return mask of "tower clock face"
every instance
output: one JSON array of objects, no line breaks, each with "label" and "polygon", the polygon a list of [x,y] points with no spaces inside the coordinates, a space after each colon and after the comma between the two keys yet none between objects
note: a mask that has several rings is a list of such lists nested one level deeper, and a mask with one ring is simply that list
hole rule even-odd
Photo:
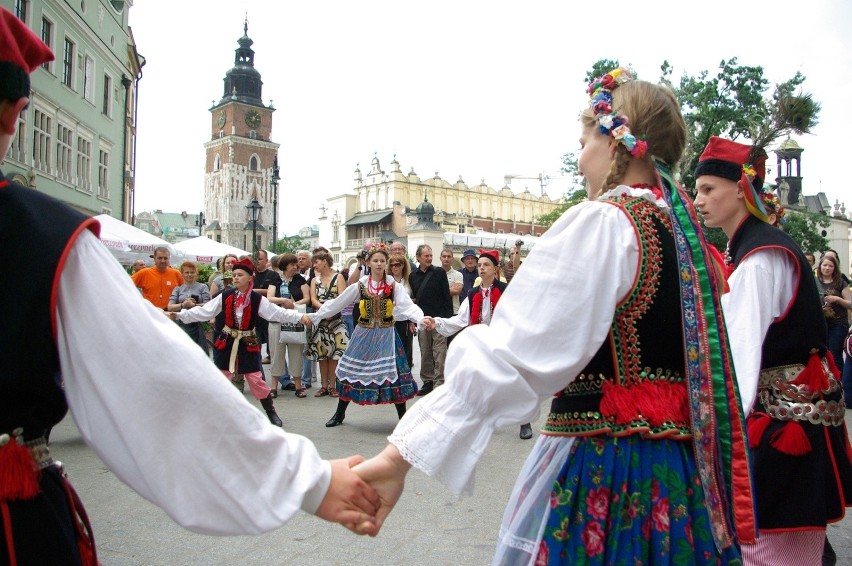
[{"label": "tower clock face", "polygon": [[257,111],[253,110],[249,110],[245,116],[245,121],[248,126],[252,128],[256,128],[260,125],[261,119],[260,115]]},{"label": "tower clock face", "polygon": [[226,122],[226,115],[224,110],[221,110],[218,115],[218,125],[220,128],[224,127],[224,126]]}]

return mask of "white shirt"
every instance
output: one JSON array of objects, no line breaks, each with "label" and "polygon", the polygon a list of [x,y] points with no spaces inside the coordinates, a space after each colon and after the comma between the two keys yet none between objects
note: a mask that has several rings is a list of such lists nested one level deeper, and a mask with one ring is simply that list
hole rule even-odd
[{"label": "white shirt", "polygon": [[[222,293],[206,303],[177,313],[179,320],[185,323],[210,320],[219,314],[222,309]],[[265,296],[261,295],[261,300],[258,311],[259,316],[269,321],[285,323],[298,323],[303,313],[293,309],[286,309],[272,304]],[[235,309],[234,316],[238,324],[241,324],[244,309]],[[250,297],[246,299],[246,308],[250,308],[251,299]]]},{"label": "white shirt", "polygon": [[[597,352],[609,332],[617,304],[629,293],[640,264],[637,234],[630,219],[617,207],[603,202],[588,202],[572,207],[545,233],[505,291],[489,325],[474,325],[455,338],[449,350],[445,367],[446,383],[410,408],[389,438],[408,462],[442,481],[453,493],[472,492],[474,483],[474,467],[486,448],[495,427],[517,425],[535,420],[541,403],[572,381]],[[652,192],[646,190],[630,192],[654,200]]]},{"label": "white shirt", "polygon": [[74,242],[60,277],[57,305],[57,342],[65,391],[75,422],[84,438],[117,476],[145,498],[164,509],[177,523],[193,531],[211,534],[258,534],[281,526],[300,509],[314,513],[327,491],[331,477],[330,463],[321,459],[310,440],[270,425],[266,416],[246,401],[182,329],[140,296],[129,277],[95,236],[86,229]]},{"label": "white shirt", "polygon": [[[449,285],[451,287],[456,283],[463,284],[463,275],[457,270],[451,268],[446,273]],[[459,295],[452,295],[453,309],[453,314],[458,314],[460,307],[460,301],[465,299]]]},{"label": "white shirt", "polygon": [[748,415],[756,397],[762,356],[762,346],[769,327],[775,320],[787,311],[793,300],[796,288],[796,261],[789,252],[777,249],[762,249],[751,253],[741,261],[728,280],[730,291],[722,296],[721,301],[730,343],[744,414]]},{"label": "white shirt", "polygon": [[[424,316],[421,309],[413,303],[405,286],[394,281],[393,277],[386,275],[386,284],[394,284],[393,299],[393,316],[398,320],[409,320],[418,325]],[[325,302],[317,312],[307,314],[315,324],[324,319],[329,318],[339,313],[346,307],[360,300],[360,284],[348,285],[337,297]],[[370,275],[360,277],[359,283],[367,285]]]}]

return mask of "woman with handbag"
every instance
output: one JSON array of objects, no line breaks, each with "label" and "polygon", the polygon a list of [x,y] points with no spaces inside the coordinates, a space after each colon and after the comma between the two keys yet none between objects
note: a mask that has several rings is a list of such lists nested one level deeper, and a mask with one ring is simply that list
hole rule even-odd
[{"label": "woman with handbag", "polygon": [[337,391],[340,397],[336,411],[325,427],[335,427],[343,422],[348,404],[353,401],[360,405],[394,404],[400,419],[406,411],[406,401],[417,394],[417,386],[412,376],[401,340],[394,327],[395,318],[406,319],[418,325],[424,316],[422,310],[413,303],[405,286],[398,284],[387,272],[388,252],[385,244],[377,243],[370,248],[367,259],[371,274],[361,277],[357,284],[348,286],[336,299],[328,301],[315,313],[307,315],[317,324],[322,320],[336,315],[348,305],[355,303],[356,326],[349,344],[336,369]]},{"label": "woman with handbag", "polygon": [[[330,396],[337,397],[338,393],[334,382],[337,365],[348,345],[348,336],[345,324],[337,310],[334,316],[327,317],[309,333],[306,351],[306,357],[310,360],[319,361],[321,387],[314,397]],[[340,274],[332,269],[333,260],[331,255],[324,250],[313,254],[314,276],[310,282],[311,305],[316,309],[320,309],[324,303],[337,297],[346,287],[346,281]]]},{"label": "woman with handbag", "polygon": [[[302,380],[302,355],[306,342],[306,332],[303,325],[271,324],[269,328],[269,343],[271,362],[270,369],[273,397],[277,397],[277,390],[280,379],[288,369],[295,388],[295,397],[306,398],[305,388],[310,388],[310,380],[305,385]],[[282,307],[305,312],[305,306],[310,299],[309,287],[304,277],[300,274],[296,255],[287,253],[279,257],[278,268],[282,274],[282,283],[277,286],[270,286],[267,290],[267,297],[270,302]]]},{"label": "woman with handbag", "polygon": [[843,343],[849,328],[849,310],[852,305],[849,287],[843,283],[837,261],[834,256],[826,254],[821,259],[819,266],[817,279],[818,289],[823,297],[823,312],[828,331],[828,348],[834,359],[835,364],[839,367],[843,367]]}]

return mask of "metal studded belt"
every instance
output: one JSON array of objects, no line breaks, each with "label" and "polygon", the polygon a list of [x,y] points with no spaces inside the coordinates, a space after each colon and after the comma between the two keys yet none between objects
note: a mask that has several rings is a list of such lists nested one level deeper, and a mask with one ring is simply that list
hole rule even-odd
[{"label": "metal studded belt", "polygon": [[828,390],[811,392],[807,386],[792,383],[805,367],[802,363],[765,369],[760,372],[758,397],[766,412],[771,418],[781,421],[802,421],[825,426],[839,426],[844,423],[845,403],[841,392],[839,399],[827,400],[822,398],[824,394],[832,395],[841,390],[841,386],[830,371],[825,367],[828,377]]},{"label": "metal studded belt", "polygon": [[11,434],[6,433],[0,434],[0,448],[11,442],[15,442],[28,448],[37,467],[40,470],[47,468],[55,463],[50,454],[47,442],[43,436],[30,441],[24,442],[22,436],[23,432],[23,428],[15,428]]}]

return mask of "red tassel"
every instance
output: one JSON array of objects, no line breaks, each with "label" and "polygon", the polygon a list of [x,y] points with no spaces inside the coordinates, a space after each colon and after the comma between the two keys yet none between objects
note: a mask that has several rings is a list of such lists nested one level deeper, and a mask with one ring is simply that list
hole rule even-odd
[{"label": "red tassel", "polygon": [[836,364],[832,354],[830,351],[826,351],[826,358],[827,364],[829,369],[835,377],[837,379],[841,379],[841,372],[838,368]]},{"label": "red tassel", "polygon": [[766,413],[755,413],[749,417],[747,424],[747,432],[750,448],[757,448],[766,430],[772,421]]},{"label": "red tassel", "polygon": [[812,448],[805,432],[801,424],[796,421],[789,421],[771,436],[770,445],[780,452],[786,454],[793,456],[801,456],[811,452]]},{"label": "red tassel", "polygon": [[827,373],[818,354],[812,354],[809,359],[807,364],[800,374],[791,383],[797,385],[806,385],[811,395],[815,395],[829,389]]},{"label": "red tassel", "polygon": [[36,467],[30,451],[27,447],[17,443],[15,438],[11,438],[6,444],[0,447],[0,500],[11,501],[31,499],[39,493],[39,478],[40,472]]},{"label": "red tassel", "polygon": [[616,424],[628,424],[633,421],[638,419],[639,415],[635,405],[632,400],[630,391],[625,387],[605,380],[602,385],[602,391],[603,393],[600,405],[601,414],[607,417],[614,417]]}]

